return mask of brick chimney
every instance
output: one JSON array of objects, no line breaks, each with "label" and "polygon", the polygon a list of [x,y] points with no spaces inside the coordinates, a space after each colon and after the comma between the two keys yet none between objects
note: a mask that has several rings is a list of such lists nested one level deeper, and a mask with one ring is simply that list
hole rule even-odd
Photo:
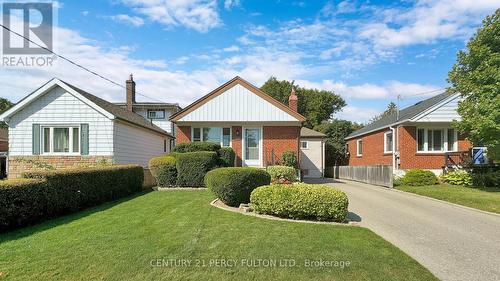
[{"label": "brick chimney", "polygon": [[133,76],[131,73],[128,80],[126,80],[126,106],[127,110],[132,111],[133,111],[133,104],[136,103],[136,96],[135,87],[135,83],[133,80]]},{"label": "brick chimney", "polygon": [[288,105],[292,110],[297,112],[298,106],[298,98],[294,89],[293,87],[292,89],[289,98],[288,102],[289,101]]}]

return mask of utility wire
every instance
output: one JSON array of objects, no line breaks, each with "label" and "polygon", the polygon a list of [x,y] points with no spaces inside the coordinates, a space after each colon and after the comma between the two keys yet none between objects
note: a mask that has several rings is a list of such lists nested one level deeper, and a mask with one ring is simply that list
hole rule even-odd
[{"label": "utility wire", "polygon": [[[21,34],[17,33],[19,32],[14,31],[7,27],[2,24],[0,24],[1,27],[14,34],[35,45],[60,58],[79,68],[80,68],[110,83],[125,89],[127,88],[125,86],[110,79],[105,77],[102,75],[82,65],[75,62],[70,59],[58,54],[51,50],[35,42]],[[164,101],[147,96],[136,91],[136,94],[152,100],[158,101],[163,103]]]}]

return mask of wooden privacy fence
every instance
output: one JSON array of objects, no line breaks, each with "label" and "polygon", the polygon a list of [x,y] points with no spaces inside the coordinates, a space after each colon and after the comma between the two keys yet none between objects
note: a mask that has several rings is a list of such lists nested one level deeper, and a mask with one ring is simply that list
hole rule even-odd
[{"label": "wooden privacy fence", "polygon": [[362,182],[377,185],[388,187],[393,187],[393,173],[392,166],[386,165],[379,165],[375,166],[334,166],[334,178],[344,179]]}]

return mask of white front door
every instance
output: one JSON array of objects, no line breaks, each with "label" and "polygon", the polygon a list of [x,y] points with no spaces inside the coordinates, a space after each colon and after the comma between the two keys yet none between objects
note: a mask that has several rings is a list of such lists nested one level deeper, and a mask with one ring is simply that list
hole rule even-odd
[{"label": "white front door", "polygon": [[243,128],[243,144],[242,148],[243,160],[243,166],[262,166],[262,133],[261,128]]}]

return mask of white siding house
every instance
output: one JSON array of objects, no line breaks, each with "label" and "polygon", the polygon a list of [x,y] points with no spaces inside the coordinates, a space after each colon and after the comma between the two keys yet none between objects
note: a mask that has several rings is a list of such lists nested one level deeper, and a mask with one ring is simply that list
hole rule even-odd
[{"label": "white siding house", "polygon": [[146,167],[150,158],[168,153],[170,148],[169,144],[173,136],[137,114],[103,100],[58,79],[53,79],[26,97],[9,110],[0,115],[0,120],[6,122],[9,126],[9,140],[8,165],[9,177],[15,177],[24,171],[43,165],[49,165],[60,167],[94,164],[104,161],[120,164],[136,164]]}]

